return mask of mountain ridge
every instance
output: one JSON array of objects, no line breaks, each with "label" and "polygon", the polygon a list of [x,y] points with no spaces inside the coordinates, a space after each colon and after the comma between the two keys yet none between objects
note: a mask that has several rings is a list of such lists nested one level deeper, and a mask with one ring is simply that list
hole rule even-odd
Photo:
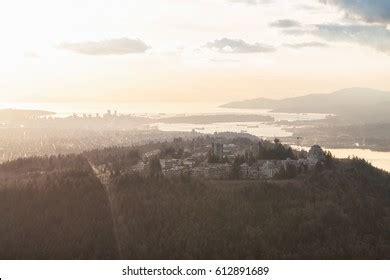
[{"label": "mountain ridge", "polygon": [[368,88],[347,88],[329,93],[311,94],[301,96],[282,99],[279,100],[275,99],[259,98],[241,101],[227,103],[219,106],[223,108],[250,109],[270,109],[275,112],[298,113],[307,113],[350,114],[360,113],[362,109],[375,112],[378,108],[382,110],[384,103],[390,103],[390,92],[388,91],[377,90]]}]

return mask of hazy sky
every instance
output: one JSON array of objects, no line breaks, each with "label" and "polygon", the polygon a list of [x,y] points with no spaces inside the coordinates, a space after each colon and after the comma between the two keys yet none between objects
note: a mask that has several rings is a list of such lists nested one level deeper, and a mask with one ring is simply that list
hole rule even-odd
[{"label": "hazy sky", "polygon": [[221,102],[256,97],[271,97],[278,98],[318,92],[326,92],[342,88],[359,86],[390,90],[390,1],[385,0],[160,0],[5,0],[0,2],[0,33],[2,37],[0,48],[0,102],[9,101],[37,102],[56,101],[204,101]]}]

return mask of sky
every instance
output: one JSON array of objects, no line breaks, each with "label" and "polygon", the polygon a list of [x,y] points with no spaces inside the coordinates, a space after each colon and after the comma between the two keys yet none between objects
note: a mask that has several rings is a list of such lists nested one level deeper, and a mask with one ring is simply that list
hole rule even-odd
[{"label": "sky", "polygon": [[312,93],[322,93],[350,87],[368,87],[390,91],[390,0],[151,0],[5,0],[0,2],[0,33],[2,37],[0,48],[0,102],[222,102],[260,97],[283,98]]}]

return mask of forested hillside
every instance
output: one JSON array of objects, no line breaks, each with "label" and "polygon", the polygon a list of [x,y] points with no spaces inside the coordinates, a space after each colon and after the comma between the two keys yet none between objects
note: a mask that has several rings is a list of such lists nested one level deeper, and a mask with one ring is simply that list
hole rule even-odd
[{"label": "forested hillside", "polygon": [[22,159],[1,165],[0,166],[0,259],[111,259],[117,257],[116,245],[114,239],[112,221],[107,198],[104,189],[93,173],[86,159],[80,156],[61,156],[59,157]]},{"label": "forested hillside", "polygon": [[137,176],[121,176],[115,179],[115,202],[119,210],[117,218],[120,235],[121,250],[125,259],[380,259],[389,257],[389,226],[386,211],[390,201],[390,176],[357,159],[346,162],[339,162],[333,170],[318,170],[307,176],[290,181],[267,182],[263,181],[201,181],[185,178],[178,179],[152,178],[145,179]]},{"label": "forested hillside", "polygon": [[[133,174],[116,173],[107,178],[105,186],[98,180],[85,156],[71,156],[25,159],[0,165],[0,259],[234,259],[389,259],[389,234],[390,176],[359,159],[335,161],[331,168],[320,168],[291,180],[255,181],[232,180],[226,181],[201,180],[188,177],[165,178],[161,176],[149,177]],[[98,164],[115,159],[110,156],[110,151],[122,155],[116,163],[131,164],[139,155],[134,148],[116,148],[85,154]],[[104,187],[110,188],[110,200]]]}]

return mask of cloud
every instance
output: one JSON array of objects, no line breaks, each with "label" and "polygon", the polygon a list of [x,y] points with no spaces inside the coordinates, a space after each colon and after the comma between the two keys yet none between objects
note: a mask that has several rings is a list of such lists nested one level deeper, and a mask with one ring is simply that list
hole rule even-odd
[{"label": "cloud", "polygon": [[316,25],[316,29],[310,32],[314,35],[316,35],[320,37],[329,41],[342,42],[349,42],[358,43],[358,44],[371,47],[379,51],[384,52],[390,54],[390,31],[383,26],[373,25],[349,25],[327,24]]},{"label": "cloud", "polygon": [[74,43],[64,43],[60,44],[57,48],[59,49],[71,51],[81,54],[88,55],[122,55],[134,53],[143,53],[151,48],[142,41],[138,39],[120,38],[118,39],[114,39],[98,41],[93,41]]},{"label": "cloud", "polygon": [[390,0],[319,0],[321,3],[334,5],[344,10],[350,18],[351,17],[361,19],[367,22],[390,23]]},{"label": "cloud", "polygon": [[295,6],[297,9],[302,10],[311,11],[311,12],[320,10],[320,7],[315,5],[299,4]]},{"label": "cloud", "polygon": [[297,36],[304,35],[310,33],[304,28],[295,28],[291,29],[284,29],[282,32],[287,35]]},{"label": "cloud", "polygon": [[230,59],[210,59],[209,62],[216,63],[235,63],[240,62],[240,60]]},{"label": "cloud", "polygon": [[35,58],[40,58],[40,55],[34,52],[28,51],[24,53],[24,57],[26,58],[37,59]]},{"label": "cloud", "polygon": [[307,42],[292,44],[285,44],[285,46],[296,49],[309,48],[315,47],[320,48],[324,48],[329,46],[328,44],[321,42],[317,42],[313,41],[311,42]]},{"label": "cloud", "polygon": [[289,19],[283,19],[270,23],[271,28],[272,27],[283,28],[287,28],[298,27],[302,25],[297,21]]},{"label": "cloud", "polygon": [[[375,25],[367,24],[318,24],[316,25],[305,25],[300,28],[288,29],[283,30],[283,33],[294,36],[313,35],[329,42],[344,42],[355,43],[363,46],[367,46],[376,49],[376,50],[390,54],[390,31],[386,26],[374,24]],[[308,43],[303,43],[303,45],[296,44],[296,47],[306,47],[313,46],[321,47],[317,43],[313,45],[312,42],[308,45]],[[285,46],[294,47],[294,44],[290,44]]]},{"label": "cloud", "polygon": [[266,4],[270,3],[271,2],[273,1],[269,0],[228,0],[229,2],[236,3],[243,3],[251,5]]},{"label": "cloud", "polygon": [[213,41],[206,44],[205,47],[225,53],[262,53],[273,52],[277,50],[272,46],[258,43],[251,44],[239,39],[232,39],[224,38],[222,39]]}]

